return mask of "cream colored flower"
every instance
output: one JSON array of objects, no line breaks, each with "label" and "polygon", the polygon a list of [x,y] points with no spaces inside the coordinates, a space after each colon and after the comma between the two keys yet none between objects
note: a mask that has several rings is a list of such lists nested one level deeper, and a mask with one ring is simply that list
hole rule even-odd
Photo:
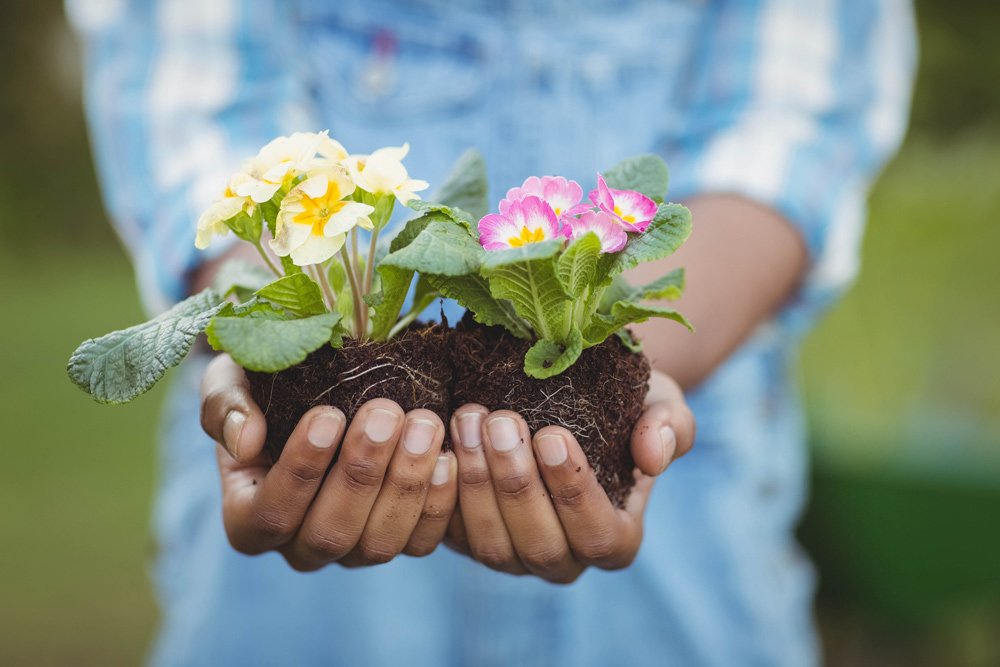
[{"label": "cream colored flower", "polygon": [[206,249],[214,236],[225,236],[231,229],[224,223],[235,216],[247,207],[252,214],[253,204],[249,198],[236,194],[232,188],[238,175],[237,173],[225,191],[222,198],[212,203],[198,218],[195,245],[198,249]]},{"label": "cream colored flower", "polygon": [[246,161],[234,190],[238,195],[250,197],[256,203],[268,202],[287,180],[302,175],[308,175],[320,169],[328,169],[345,159],[348,153],[340,143],[328,136],[328,131],[316,133],[299,132],[276,138],[262,148],[257,156]]},{"label": "cream colored flower", "polygon": [[372,223],[369,217],[375,210],[372,206],[344,199],[354,192],[355,186],[342,166],[321,171],[301,182],[286,195],[279,210],[276,225],[276,238],[269,242],[272,249],[278,256],[290,256],[295,265],[302,266],[325,262],[343,247],[348,232],[356,226],[371,230]]},{"label": "cream colored flower", "polygon": [[409,178],[407,171],[401,162],[410,149],[406,142],[403,146],[382,148],[367,156],[355,155],[348,157],[344,162],[357,186],[374,195],[393,195],[404,205],[414,198],[420,199],[415,193],[426,189],[429,185],[426,181]]}]

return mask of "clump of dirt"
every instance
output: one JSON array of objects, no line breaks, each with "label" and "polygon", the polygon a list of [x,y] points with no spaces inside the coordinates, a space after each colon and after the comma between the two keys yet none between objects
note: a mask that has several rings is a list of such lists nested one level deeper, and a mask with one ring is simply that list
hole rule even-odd
[{"label": "clump of dirt", "polygon": [[451,385],[451,410],[467,403],[478,403],[491,410],[508,409],[520,413],[533,431],[548,425],[561,425],[575,435],[600,483],[616,506],[623,507],[634,481],[630,439],[631,431],[642,411],[651,369],[646,356],[629,351],[616,336],[609,337],[604,343],[584,350],[577,362],[561,374],[542,380],[529,377],[523,371],[523,357],[531,342],[513,337],[502,328],[482,326],[467,317],[452,331],[450,350],[454,373]]},{"label": "clump of dirt", "polygon": [[449,386],[453,375],[448,353],[450,331],[445,327],[434,325],[410,328],[388,341],[381,342],[346,339],[341,349],[324,346],[312,353],[300,364],[276,373],[247,372],[252,397],[264,412],[267,422],[266,448],[273,460],[277,458],[302,415],[316,405],[336,405],[350,421],[364,403],[375,398],[386,398],[397,402],[404,411],[425,408],[435,412],[446,425],[450,416]]}]

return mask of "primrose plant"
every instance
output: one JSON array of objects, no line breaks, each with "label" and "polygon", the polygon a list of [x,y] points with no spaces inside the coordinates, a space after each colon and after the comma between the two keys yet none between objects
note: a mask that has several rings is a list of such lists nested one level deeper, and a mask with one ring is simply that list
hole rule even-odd
[{"label": "primrose plant", "polygon": [[671,255],[691,233],[691,213],[679,204],[663,203],[668,184],[667,166],[657,156],[643,155],[628,159],[597,178],[597,186],[583,202],[583,190],[577,182],[558,176],[530,177],[519,187],[509,190],[495,212],[484,216],[476,224],[459,210],[438,206],[439,220],[424,216],[411,226],[423,226],[411,244],[388,256],[384,262],[418,271],[431,289],[464,305],[480,323],[503,326],[513,335],[535,341],[525,356],[524,370],[530,377],[545,378],[561,373],[575,362],[584,349],[601,344],[614,333],[632,350],[639,347],[623,327],[655,317],[670,319],[692,329],[687,320],[673,308],[642,303],[647,300],[680,298],[684,283],[683,269],[676,270],[649,284],[633,288],[619,276],[630,268]]},{"label": "primrose plant", "polygon": [[[397,202],[424,210],[416,193],[427,188],[427,182],[410,178],[402,162],[409,146],[382,148],[368,155],[353,155],[325,132],[294,134],[269,142],[231,178],[221,198],[208,207],[198,220],[195,245],[203,250],[216,238],[231,235],[252,245],[260,256],[260,263],[232,262],[220,269],[215,286],[188,298],[148,322],[84,342],[71,357],[68,367],[70,379],[101,402],[125,403],[147,390],[171,367],[180,362],[203,330],[212,348],[225,351],[246,369],[273,372],[293,366],[324,344],[340,347],[345,337],[382,342],[402,331],[438,294],[422,283],[409,311],[401,313],[414,273],[390,266],[376,272],[380,259],[414,238],[406,230],[389,244],[380,238]],[[485,192],[474,192],[483,179],[465,180],[460,176],[443,185],[441,191],[459,201],[485,200]],[[426,213],[406,228],[412,230],[443,215],[427,204]],[[481,171],[481,160],[470,154],[464,162]],[[371,233],[366,241],[359,240],[359,228]]]}]

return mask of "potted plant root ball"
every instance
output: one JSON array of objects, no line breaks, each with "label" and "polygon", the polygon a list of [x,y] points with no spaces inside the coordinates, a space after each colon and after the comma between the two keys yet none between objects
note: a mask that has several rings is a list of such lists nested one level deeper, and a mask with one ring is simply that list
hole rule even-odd
[{"label": "potted plant root ball", "polygon": [[452,409],[471,402],[490,408],[519,411],[533,431],[548,425],[562,425],[575,435],[611,501],[622,507],[634,481],[630,442],[631,430],[641,413],[651,367],[625,326],[654,317],[670,319],[691,328],[683,316],[671,308],[643,303],[652,299],[678,299],[683,288],[683,270],[677,270],[648,285],[632,288],[619,275],[630,268],[671,255],[691,233],[690,212],[681,205],[661,203],[667,191],[667,168],[660,158],[646,155],[628,159],[598,178],[586,204],[579,183],[560,177],[532,177],[508,192],[497,213],[484,216],[475,227],[456,216],[429,224],[413,243],[440,249],[412,265],[436,291],[458,300],[469,312],[453,333],[451,349],[454,371],[451,389]]},{"label": "potted plant root ball", "polygon": [[[468,214],[454,221],[452,208],[420,202],[415,193],[427,187],[427,182],[410,179],[402,162],[409,147],[383,148],[367,156],[352,155],[324,133],[297,133],[271,141],[232,178],[222,198],[207,209],[198,222],[195,244],[204,249],[213,237],[232,234],[255,247],[262,262],[230,264],[221,269],[215,286],[191,297],[149,322],[81,344],[70,360],[68,370],[73,381],[101,402],[124,403],[147,390],[171,367],[180,362],[203,330],[212,348],[226,352],[247,371],[252,395],[267,417],[267,450],[276,458],[301,415],[316,404],[336,405],[350,418],[369,399],[383,397],[396,401],[405,410],[427,407],[446,421],[449,417],[451,368],[446,327],[415,324],[416,316],[440,295],[424,280],[418,280],[410,309],[401,312],[416,274],[409,266],[413,253],[429,251],[421,245],[408,249],[427,225],[447,219],[453,225],[468,224]],[[466,176],[484,169],[478,155],[468,154],[439,192],[461,202],[486,196],[475,192],[484,179]],[[418,209],[419,216],[410,220],[390,242],[380,238],[397,200]],[[359,241],[359,228],[371,232],[367,240]]]}]

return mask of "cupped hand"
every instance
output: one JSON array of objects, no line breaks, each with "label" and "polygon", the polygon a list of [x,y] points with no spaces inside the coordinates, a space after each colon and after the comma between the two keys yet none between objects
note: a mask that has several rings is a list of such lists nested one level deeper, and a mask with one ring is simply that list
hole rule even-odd
[{"label": "cupped hand", "polygon": [[692,447],[696,424],[677,383],[661,373],[654,372],[644,412],[633,429],[631,440],[636,482],[624,508],[616,508],[603,490],[576,439],[563,427],[549,426],[531,434],[525,421],[516,413],[504,410],[491,412],[479,405],[464,405],[451,418],[451,432],[458,463],[459,510],[451,517],[447,545],[495,570],[516,574],[531,574],[556,583],[572,583],[588,565],[610,570],[626,567],[634,560],[643,537],[643,515],[655,477]]},{"label": "cupped hand", "polygon": [[226,354],[211,361],[202,383],[202,426],[218,443],[217,456],[221,479],[225,530],[234,549],[249,555],[278,550],[295,570],[312,571],[334,562],[350,567],[384,563],[401,553],[417,556],[429,555],[443,539],[457,496],[457,467],[454,453],[440,453],[445,428],[435,413],[420,409],[406,413],[393,401],[376,398],[363,405],[349,425],[342,411],[330,406],[316,406],[303,415],[273,466],[264,450],[266,418],[251,398],[245,372]]}]

